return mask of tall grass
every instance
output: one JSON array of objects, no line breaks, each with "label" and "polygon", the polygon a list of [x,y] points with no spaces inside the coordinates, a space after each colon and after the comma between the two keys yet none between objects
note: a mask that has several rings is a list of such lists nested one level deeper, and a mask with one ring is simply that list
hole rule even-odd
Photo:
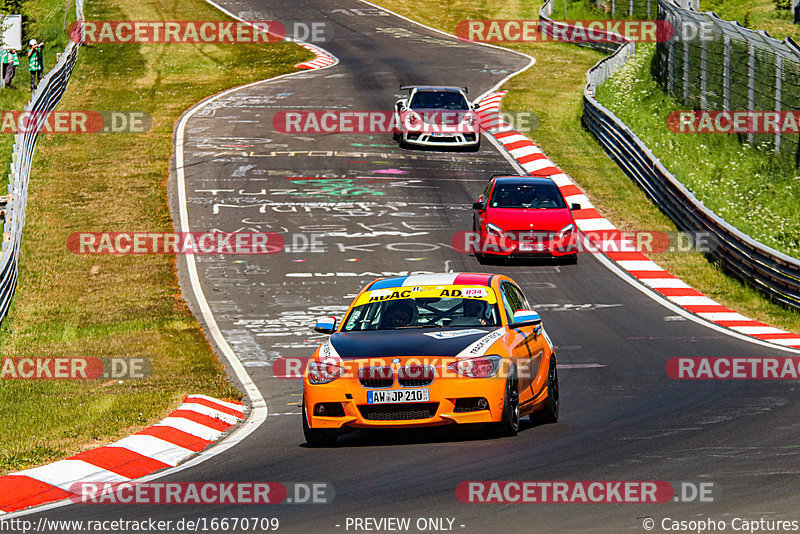
[{"label": "tall grass", "polygon": [[732,134],[710,134],[674,133],[667,126],[667,116],[674,111],[685,110],[686,106],[663,92],[651,77],[651,65],[655,49],[655,45],[640,45],[634,58],[597,91],[597,98],[631,128],[676,177],[694,193],[704,204],[737,228],[763,243],[791,256],[800,257],[800,174],[790,154],[778,155],[743,144]]}]

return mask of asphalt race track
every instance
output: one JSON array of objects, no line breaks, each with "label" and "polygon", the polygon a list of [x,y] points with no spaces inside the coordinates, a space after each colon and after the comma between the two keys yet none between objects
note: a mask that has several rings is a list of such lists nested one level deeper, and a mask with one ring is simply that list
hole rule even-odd
[{"label": "asphalt race track", "polygon": [[[474,99],[529,62],[527,58],[507,51],[460,42],[352,0],[241,0],[220,2],[222,6],[248,20],[317,21],[328,23],[333,38],[323,46],[340,59],[339,65],[233,91],[198,111],[186,125],[185,166],[188,215],[193,231],[242,231],[323,234],[324,251],[303,249],[264,256],[198,255],[197,266],[202,288],[221,331],[266,399],[270,411],[266,422],[236,447],[165,480],[225,481],[329,482],[336,494],[332,504],[284,504],[268,507],[71,505],[42,513],[51,519],[118,519],[258,516],[279,518],[282,532],[346,532],[346,517],[453,518],[453,530],[464,532],[643,532],[642,519],[651,516],[661,533],[661,519],[796,518],[800,484],[800,418],[796,381],[674,381],[665,375],[666,360],[679,356],[786,356],[791,354],[735,338],[682,317],[642,292],[587,253],[574,266],[543,263],[481,265],[471,256],[455,252],[450,245],[454,233],[471,229],[471,207],[492,172],[514,172],[511,164],[485,139],[478,153],[399,149],[387,134],[288,135],[274,131],[272,117],[281,110],[390,110],[403,83],[466,85]],[[444,429],[395,433],[352,433],[341,437],[335,449],[306,448],[299,418],[300,380],[274,378],[271,365],[278,357],[309,356],[324,337],[310,331],[316,317],[341,314],[360,287],[378,276],[409,273],[488,270],[508,274],[520,284],[542,317],[559,355],[562,406],[559,424],[532,427],[526,420],[518,437],[488,440],[480,430]],[[463,504],[456,499],[455,486],[466,480],[658,480],[714,484],[716,502],[654,504]],[[177,260],[185,296],[197,312],[187,280],[185,258]],[[178,210],[174,179],[170,193],[176,218]]]}]

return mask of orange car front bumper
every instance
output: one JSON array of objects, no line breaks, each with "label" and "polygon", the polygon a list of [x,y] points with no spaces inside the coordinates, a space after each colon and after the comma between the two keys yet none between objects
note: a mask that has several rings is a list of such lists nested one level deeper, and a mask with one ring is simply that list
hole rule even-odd
[{"label": "orange car front bumper", "polygon": [[[496,376],[491,378],[440,377],[424,388],[404,388],[395,384],[392,388],[373,390],[378,391],[414,389],[428,389],[429,400],[425,402],[382,404],[368,404],[368,389],[362,386],[357,377],[340,378],[328,384],[311,384],[305,378],[303,390],[303,400],[310,428],[406,428],[436,426],[455,423],[462,424],[499,422],[502,417],[506,380]],[[321,403],[341,403],[343,413],[335,417],[315,415],[315,407]],[[473,400],[482,398],[487,401],[486,409],[474,409]]]}]

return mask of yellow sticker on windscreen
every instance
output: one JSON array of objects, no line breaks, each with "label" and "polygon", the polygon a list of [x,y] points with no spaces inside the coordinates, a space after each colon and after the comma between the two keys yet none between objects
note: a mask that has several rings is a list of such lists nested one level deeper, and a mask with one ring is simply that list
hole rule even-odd
[{"label": "yellow sticker on windscreen", "polygon": [[480,286],[417,286],[405,288],[404,287],[381,289],[366,292],[360,296],[355,305],[360,305],[388,300],[419,299],[463,298],[484,300],[491,304],[496,304],[495,294],[486,287]]}]

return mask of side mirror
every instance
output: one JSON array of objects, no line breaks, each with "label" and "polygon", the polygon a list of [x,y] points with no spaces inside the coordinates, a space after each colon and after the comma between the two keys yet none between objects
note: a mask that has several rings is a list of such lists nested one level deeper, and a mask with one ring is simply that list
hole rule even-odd
[{"label": "side mirror", "polygon": [[313,330],[316,332],[324,334],[331,334],[335,331],[336,323],[336,317],[326,317],[318,319]]},{"label": "side mirror", "polygon": [[481,201],[477,202],[474,202],[472,205],[472,209],[482,211],[485,209],[484,203]]},{"label": "side mirror", "polygon": [[580,203],[572,203],[570,207],[571,210],[578,210],[582,209]]},{"label": "side mirror", "polygon": [[477,103],[475,103],[472,108],[473,110],[477,110],[480,109],[479,104]]},{"label": "side mirror", "polygon": [[519,310],[514,313],[511,327],[512,326],[519,327],[517,326],[541,325],[542,320],[538,313],[532,310]]},{"label": "side mirror", "polygon": [[395,106],[397,111],[401,111],[405,106],[405,100],[400,100],[396,102]]}]

